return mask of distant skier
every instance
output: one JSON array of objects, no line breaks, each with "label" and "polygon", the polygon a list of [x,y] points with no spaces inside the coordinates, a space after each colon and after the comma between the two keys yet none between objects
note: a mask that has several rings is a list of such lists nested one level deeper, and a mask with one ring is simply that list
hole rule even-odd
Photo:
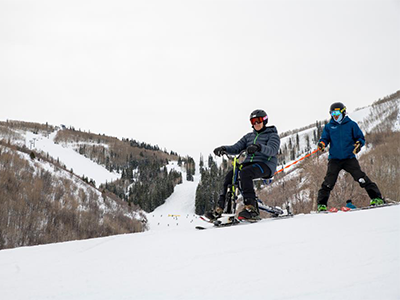
[{"label": "distant skier", "polygon": [[339,173],[343,169],[350,173],[354,180],[358,182],[362,188],[365,188],[371,200],[369,205],[380,205],[384,203],[381,193],[375,183],[371,181],[361,169],[355,154],[358,153],[365,144],[365,138],[357,123],[350,119],[346,114],[346,108],[342,103],[338,102],[332,104],[330,108],[331,120],[325,127],[318,145],[318,149],[322,151],[330,144],[328,163],[328,169],[317,198],[318,206],[318,211],[326,211],[330,193],[334,187]]},{"label": "distant skier", "polygon": [[[217,147],[214,151],[214,155],[221,156],[224,152],[235,155],[238,154],[243,150],[247,149],[247,156],[242,165],[240,172],[241,187],[244,200],[245,208],[238,214],[239,219],[259,219],[256,196],[253,185],[253,179],[264,177],[272,177],[275,172],[277,164],[277,156],[280,145],[280,139],[275,126],[265,126],[268,122],[268,116],[264,110],[254,110],[250,116],[250,120],[253,131],[245,135],[235,144],[231,146],[223,146]],[[232,169],[226,176],[224,181],[223,190],[221,194],[216,208],[212,211],[206,213],[206,217],[212,220],[219,218],[224,210],[227,190],[228,185],[232,183],[233,171]]]}]

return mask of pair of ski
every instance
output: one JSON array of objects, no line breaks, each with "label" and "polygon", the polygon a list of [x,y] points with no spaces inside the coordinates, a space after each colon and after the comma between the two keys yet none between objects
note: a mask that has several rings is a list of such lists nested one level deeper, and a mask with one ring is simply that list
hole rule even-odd
[{"label": "pair of ski", "polygon": [[364,207],[355,208],[351,208],[344,206],[343,206],[340,208],[333,207],[326,211],[321,211],[318,213],[336,213],[339,211],[345,212],[356,211],[371,209],[380,208],[390,206],[397,205],[400,203],[396,202],[389,202],[391,203],[387,203],[380,205],[372,205]]},{"label": "pair of ski", "polygon": [[[221,217],[215,220],[210,220],[204,216],[200,216],[200,219],[208,223],[212,223],[214,225],[213,227],[225,227],[233,226],[241,224],[257,223],[260,220],[252,219],[238,219],[235,214],[223,214]],[[259,210],[267,212],[271,214],[272,218],[277,219],[283,219],[293,217],[292,213],[289,206],[284,210],[278,207],[274,207],[265,205],[258,199],[258,206]],[[195,229],[203,230],[211,227],[201,226],[196,226]]]},{"label": "pair of ski", "polygon": [[342,206],[342,207],[338,209],[339,208],[333,207],[328,210],[324,211],[319,211],[319,213],[337,213],[339,211],[347,212],[351,210],[351,208],[344,206]]}]

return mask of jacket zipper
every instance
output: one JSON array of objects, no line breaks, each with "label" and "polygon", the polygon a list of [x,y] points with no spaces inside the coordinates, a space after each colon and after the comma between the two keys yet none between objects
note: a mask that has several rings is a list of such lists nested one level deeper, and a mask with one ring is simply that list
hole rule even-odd
[{"label": "jacket zipper", "polygon": [[[253,144],[256,144],[256,141],[260,133],[257,133],[255,139],[254,138]],[[253,161],[255,154],[252,154],[252,156],[250,160],[250,162],[254,162]]]}]

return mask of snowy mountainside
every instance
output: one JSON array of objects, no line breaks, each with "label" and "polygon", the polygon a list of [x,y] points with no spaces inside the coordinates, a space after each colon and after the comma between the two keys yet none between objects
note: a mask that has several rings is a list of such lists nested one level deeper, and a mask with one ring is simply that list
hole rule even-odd
[{"label": "snowy mountainside", "polygon": [[400,298],[400,289],[398,282],[400,275],[400,224],[398,220],[400,206],[395,206],[364,211],[330,214],[298,215],[292,219],[278,220],[265,220],[255,224],[201,231],[192,229],[164,231],[153,231],[137,234],[129,234],[109,237],[0,251],[0,289],[3,299],[25,300],[48,299],[58,300],[77,299],[153,299],[277,299],[351,299],[392,300]]},{"label": "snowy mountainside", "polygon": [[54,158],[64,165],[69,170],[73,170],[73,173],[81,177],[84,176],[88,177],[94,180],[97,186],[103,183],[114,181],[122,176],[116,172],[111,172],[102,166],[88,159],[76,152],[73,145],[56,143],[54,139],[59,131],[59,129],[55,129],[53,132],[39,131],[32,131],[27,128],[21,129],[20,128],[16,129],[6,126],[7,123],[3,123],[3,128],[7,129],[7,131],[4,130],[0,131],[0,139],[10,140],[11,144],[26,148],[30,150],[41,152]]},{"label": "snowy mountainside", "polygon": [[[33,174],[41,174],[44,172],[48,172],[52,175],[55,176],[57,181],[61,181],[63,179],[69,180],[74,187],[73,189],[74,199],[80,199],[80,194],[86,194],[84,195],[94,194],[99,200],[99,208],[102,212],[104,214],[110,213],[118,210],[119,206],[115,201],[108,196],[102,193],[97,189],[93,186],[83,181],[75,174],[67,171],[48,161],[37,159],[31,159],[29,154],[18,151],[15,153],[20,156],[24,160],[29,163],[29,164],[32,169]],[[137,212],[134,211],[130,212],[126,212],[126,216],[127,216],[133,219],[140,219],[142,218]],[[79,210],[86,211],[90,210],[89,206],[83,201],[79,203]],[[14,152],[16,151],[11,149],[3,146],[0,146],[3,153],[6,152]]]},{"label": "snowy mountainside", "polygon": [[[67,133],[54,126],[16,121],[0,122],[0,164],[1,168],[0,191],[0,206],[7,208],[0,213],[0,249],[29,245],[102,236],[122,233],[142,231],[147,228],[145,214],[137,204],[118,197],[106,188],[112,183],[120,182],[125,170],[111,169],[113,165],[110,158],[109,169],[79,152],[81,146],[92,149],[110,149],[110,153],[105,150],[101,153],[117,156],[116,152],[112,152],[114,148],[122,149],[128,147],[133,150],[127,154],[135,164],[135,152],[140,159],[149,159],[153,168],[159,168],[164,165],[168,170],[168,190],[174,189],[171,181],[176,182],[178,177],[176,173],[171,174],[165,158],[175,157],[157,150],[145,144],[136,146],[110,137],[99,136],[94,143],[84,140],[87,135],[91,140],[94,135],[68,130],[67,137],[72,137],[79,141],[63,139],[59,141],[60,132]],[[128,193],[136,182],[140,186],[142,183],[126,176],[123,182],[127,181]],[[137,170],[131,167],[131,175],[139,177]],[[111,146],[101,141],[112,141]],[[24,228],[31,228],[26,234]],[[23,230],[24,234],[14,234]],[[165,174],[160,169],[159,174]],[[143,166],[142,172],[147,171]],[[97,189],[102,185],[101,190]]]},{"label": "snowy mountainside", "polygon": [[[57,126],[48,131],[31,129],[36,126],[40,126],[40,124],[36,124],[23,128],[14,128],[13,123],[17,121],[11,121],[9,122],[2,122],[0,130],[0,139],[10,140],[12,144],[27,148],[50,156],[62,163],[68,170],[73,170],[73,173],[81,177],[84,176],[94,180],[97,187],[107,182],[111,182],[121,178],[121,171],[117,169],[110,170],[103,164],[96,161],[94,157],[87,157],[78,151],[83,147],[93,148],[98,147],[102,149],[106,156],[112,156],[109,144],[105,142],[113,138],[101,136],[102,140],[99,137],[96,142],[92,142],[96,135],[70,130],[61,130]],[[27,124],[24,122],[16,122],[18,123]],[[139,149],[137,155],[139,156]]]},{"label": "snowy mountainside", "polygon": [[0,213],[0,249],[79,239],[123,233],[143,231],[142,221],[145,217],[137,207],[131,207],[110,193],[100,191],[60,165],[51,159],[44,156],[37,156],[21,148],[0,141],[0,201],[2,209]]}]

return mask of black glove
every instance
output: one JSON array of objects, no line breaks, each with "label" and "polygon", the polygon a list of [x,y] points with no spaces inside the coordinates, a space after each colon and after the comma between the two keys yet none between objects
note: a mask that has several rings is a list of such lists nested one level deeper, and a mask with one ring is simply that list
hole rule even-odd
[{"label": "black glove", "polygon": [[323,152],[325,151],[325,143],[321,141],[318,143],[318,150],[319,150]]},{"label": "black glove", "polygon": [[361,150],[362,145],[360,141],[358,141],[354,144],[354,148],[353,153],[356,154],[360,152]]},{"label": "black glove", "polygon": [[213,151],[216,156],[221,156],[225,151],[226,153],[226,147],[224,146],[220,146],[222,147],[218,147],[213,150],[215,151]]},{"label": "black glove", "polygon": [[261,146],[258,144],[254,144],[250,145],[247,149],[247,153],[249,154],[253,154],[261,150]]}]

